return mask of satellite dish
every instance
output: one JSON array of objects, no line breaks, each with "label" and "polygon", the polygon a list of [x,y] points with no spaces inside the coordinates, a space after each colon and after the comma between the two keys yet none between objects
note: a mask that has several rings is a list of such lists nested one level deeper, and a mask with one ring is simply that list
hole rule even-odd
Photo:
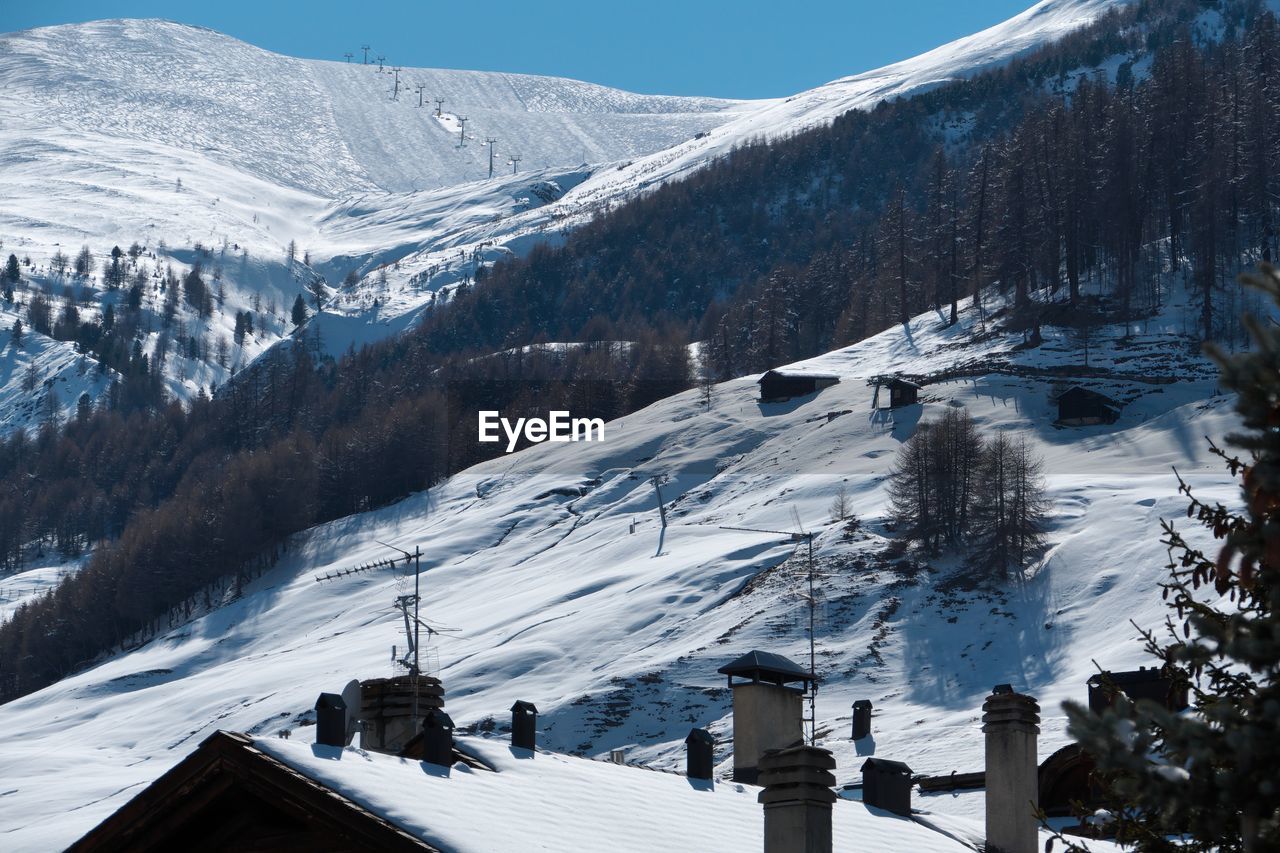
[{"label": "satellite dish", "polygon": [[350,745],[354,735],[360,728],[361,702],[361,686],[358,680],[353,679],[342,689],[341,696],[348,710],[347,717],[347,728],[345,744]]}]

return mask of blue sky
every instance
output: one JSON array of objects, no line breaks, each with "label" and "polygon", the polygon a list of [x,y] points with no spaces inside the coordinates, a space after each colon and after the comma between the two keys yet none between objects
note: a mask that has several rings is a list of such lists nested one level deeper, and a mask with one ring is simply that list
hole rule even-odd
[{"label": "blue sky", "polygon": [[615,0],[484,0],[403,0],[283,2],[272,0],[208,0],[196,4],[151,0],[0,0],[0,31],[113,17],[160,17],[210,27],[265,48],[290,55],[341,60],[348,50],[359,60],[362,43],[400,65],[510,71],[571,77],[646,93],[697,94],[743,98],[784,96],[841,77],[911,56],[1003,20],[1031,5],[1033,0],[654,0],[637,4]]}]

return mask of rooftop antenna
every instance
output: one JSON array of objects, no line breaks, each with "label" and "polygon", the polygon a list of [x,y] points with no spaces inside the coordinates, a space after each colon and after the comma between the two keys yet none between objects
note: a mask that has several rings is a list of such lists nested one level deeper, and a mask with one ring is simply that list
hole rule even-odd
[{"label": "rooftop antenna", "polygon": [[410,597],[402,596],[397,598],[397,607],[401,608],[406,620],[406,634],[412,643],[413,662],[410,673],[415,676],[421,673],[418,647],[420,619],[419,615],[420,599],[420,560],[421,554],[420,547],[415,546],[415,550],[412,554],[397,547],[378,541],[378,544],[399,552],[405,559],[406,567],[411,560],[414,564],[414,592],[412,596],[413,612],[413,634],[409,638],[409,631],[407,606],[401,604],[401,599]]},{"label": "rooftop antenna", "polygon": [[352,58],[354,54],[350,52],[347,52],[342,55],[345,57],[347,64],[350,64]]},{"label": "rooftop antenna", "polygon": [[426,87],[422,84],[415,84],[416,92],[419,96],[419,102],[418,106],[420,109],[423,105],[423,92]]},{"label": "rooftop antenna", "polygon": [[363,52],[363,64],[368,65],[368,52],[370,49],[370,45],[362,45],[361,48]]},{"label": "rooftop antenna", "polygon": [[518,164],[522,158],[518,155],[512,154],[509,161],[513,168],[512,175],[516,174]]},{"label": "rooftop antenna", "polygon": [[465,125],[468,120],[468,118],[464,116],[458,116],[457,118],[460,124],[460,140],[459,147],[465,147],[465,143],[466,139],[465,134]]},{"label": "rooftop antenna", "polygon": [[440,98],[435,98],[434,101],[437,107],[436,116],[441,118],[442,114],[442,106],[446,99]]},{"label": "rooftop antenna", "polygon": [[488,177],[492,179],[494,168],[494,160],[495,146],[498,139],[494,137],[486,137],[485,141],[489,148],[489,168]]},{"label": "rooftop antenna", "polygon": [[398,92],[400,87],[399,80],[399,73],[402,69],[398,66],[393,69],[395,76],[395,80],[393,94],[393,100],[398,100]]},{"label": "rooftop antenna", "polygon": [[385,60],[385,56],[379,56],[375,58],[378,63],[378,73],[383,73],[383,65]]},{"label": "rooftop antenna", "polygon": [[750,532],[776,534],[788,536],[794,544],[806,543],[807,549],[807,576],[808,594],[806,598],[809,612],[810,678],[808,695],[809,707],[809,745],[814,747],[816,740],[816,695],[817,687],[816,664],[815,623],[816,598],[814,586],[815,580],[813,558],[813,533],[805,531],[798,514],[793,505],[792,512],[799,532],[729,526],[721,526],[721,529]]}]

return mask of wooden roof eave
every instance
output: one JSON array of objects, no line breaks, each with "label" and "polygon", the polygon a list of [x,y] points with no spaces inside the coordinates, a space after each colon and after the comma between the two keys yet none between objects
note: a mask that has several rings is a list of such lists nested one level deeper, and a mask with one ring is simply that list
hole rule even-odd
[{"label": "wooden roof eave", "polygon": [[256,748],[248,736],[219,730],[202,742],[199,748],[152,783],[69,847],[69,851],[107,851],[161,849],[165,833],[178,827],[235,782],[284,811],[326,824],[325,829],[350,839],[355,847],[396,851],[440,851],[391,822]]}]

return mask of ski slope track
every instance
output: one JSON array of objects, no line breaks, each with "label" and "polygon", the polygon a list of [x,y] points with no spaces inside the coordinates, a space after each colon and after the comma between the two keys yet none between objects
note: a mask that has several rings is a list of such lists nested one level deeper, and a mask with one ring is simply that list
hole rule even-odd
[{"label": "ski slope track", "polygon": [[[269,302],[278,310],[227,363],[166,364],[166,387],[181,400],[225,380],[290,334],[288,307],[317,275],[338,290],[311,328],[333,355],[411,327],[426,306],[481,265],[551,240],[613,205],[694,170],[749,140],[781,136],[859,108],[981,71],[1056,39],[1128,0],[1046,0],[1010,21],[902,63],[842,79],[783,100],[741,101],[636,94],[573,80],[505,73],[405,68],[397,94],[390,66],[297,59],[267,52],[210,30],[157,20],[113,20],[0,34],[0,235],[4,251],[32,259],[32,283],[59,294],[65,282],[48,275],[48,258],[90,245],[101,267],[111,246],[139,242],[181,275],[190,268],[195,244],[218,248],[226,302],[209,322],[180,317],[215,340],[230,333],[234,311]],[[310,259],[309,269],[284,263],[285,248],[292,240]],[[34,425],[31,418],[4,417],[0,429]],[[490,179],[488,137],[497,137],[494,177]],[[0,390],[18,380],[0,364]],[[341,284],[352,271],[360,281],[348,288]],[[158,293],[143,306],[154,315]],[[93,297],[96,280],[82,284]]]},{"label": "ski slope track", "polygon": [[[818,743],[835,751],[840,782],[852,781],[865,753],[905,761],[918,773],[981,769],[980,703],[994,684],[1006,682],[1039,698],[1043,711],[1041,756],[1066,743],[1061,700],[1082,700],[1095,663],[1118,670],[1147,662],[1133,624],[1158,626],[1164,613],[1155,583],[1164,573],[1159,519],[1182,517],[1173,464],[1203,498],[1235,502],[1237,491],[1203,444],[1235,427],[1230,398],[1217,395],[1215,370],[1181,334],[1185,299],[1122,339],[1114,327],[1091,352],[1090,369],[1111,374],[1078,381],[1125,403],[1114,425],[1065,429],[1053,426],[1052,371],[1079,372],[1081,360],[1063,329],[1045,327],[1042,347],[1017,351],[1022,336],[980,326],[968,308],[955,328],[931,313],[848,348],[794,366],[840,375],[841,383],[808,398],[760,404],[753,376],[716,386],[709,408],[694,390],[607,424],[604,443],[545,444],[482,464],[388,508],[326,524],[294,537],[277,565],[210,610],[41,691],[0,707],[5,746],[0,752],[0,848],[35,851],[66,845],[221,728],[268,738],[290,728],[293,742],[313,741],[316,694],[393,672],[392,646],[405,647],[393,598],[413,588],[402,567],[318,581],[326,573],[388,556],[390,546],[424,551],[423,618],[440,629],[425,658],[445,684],[447,709],[460,726],[502,732],[513,700],[533,701],[540,710],[540,743],[551,750],[597,756],[624,747],[630,760],[677,770],[689,727],[706,725],[717,738],[718,773],[731,771],[732,716],[720,665],[755,647],[808,663],[805,563],[786,537],[727,528],[805,529],[816,534]],[[1043,459],[1052,508],[1049,552],[1022,582],[966,585],[958,557],[893,553],[884,482],[897,450],[918,425],[953,406],[965,406],[983,432],[1023,436]],[[891,411],[873,409],[868,377],[894,371],[955,378],[927,382],[920,404]],[[982,792],[916,797],[915,804],[948,819],[981,820]],[[850,705],[863,697],[874,702],[873,739],[850,742]],[[830,519],[830,503],[843,484],[859,523],[849,528]],[[661,529],[650,477],[661,475],[670,524]]]}]

